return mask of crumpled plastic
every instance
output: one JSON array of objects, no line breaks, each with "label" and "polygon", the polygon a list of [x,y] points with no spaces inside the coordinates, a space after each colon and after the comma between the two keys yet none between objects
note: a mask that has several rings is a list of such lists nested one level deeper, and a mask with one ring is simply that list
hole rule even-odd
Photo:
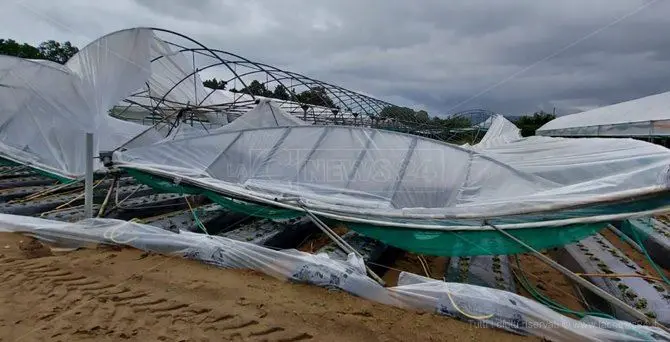
[{"label": "crumpled plastic", "polygon": [[212,236],[183,231],[176,233],[148,225],[112,219],[89,219],[73,223],[55,221],[38,218],[4,214],[0,214],[0,232],[13,232],[26,234],[48,243],[70,248],[85,247],[94,244],[124,245],[147,251],[180,256],[228,269],[252,269],[282,279],[342,290],[357,296],[384,304],[414,310],[436,313],[468,321],[481,326],[501,328],[518,334],[533,335],[555,341],[651,341],[670,337],[659,329],[633,325],[626,322],[589,317],[580,321],[563,316],[532,300],[510,292],[467,284],[444,282],[405,272],[400,274],[398,286],[385,288],[368,277],[362,259],[351,253],[346,261],[330,259],[325,253],[316,255],[295,250],[274,250],[261,246],[217,236]]}]

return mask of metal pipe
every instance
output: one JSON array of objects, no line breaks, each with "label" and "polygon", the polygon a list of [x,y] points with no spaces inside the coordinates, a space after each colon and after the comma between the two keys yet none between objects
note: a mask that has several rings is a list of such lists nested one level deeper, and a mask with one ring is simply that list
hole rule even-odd
[{"label": "metal pipe", "polygon": [[93,145],[93,133],[86,133],[85,160],[85,195],[84,214],[85,218],[93,218],[93,160],[94,156]]},{"label": "metal pipe", "polygon": [[[618,237],[626,242],[637,251],[640,253],[644,254],[644,253],[641,247],[633,240],[622,232],[617,228],[610,224],[609,225],[608,223],[607,228],[618,236]],[[636,228],[631,228],[634,229]]]},{"label": "metal pipe", "polygon": [[[303,209],[306,213],[309,219],[343,250],[347,253],[353,253],[362,259],[362,255],[358,252],[339,236],[317,217],[313,214],[305,207],[301,205]],[[366,265],[365,266],[366,272],[377,282],[381,285],[385,287],[385,282],[375,273]]]},{"label": "metal pipe", "polygon": [[620,299],[601,289],[587,280],[582,278],[550,258],[544,255],[519,239],[505,231],[485,221],[485,224],[493,228],[508,238],[514,241],[525,248],[546,264],[554,268],[572,280],[588,289],[609,303],[629,314],[637,319],[650,325],[658,327],[666,331],[670,332],[670,330],[659,323],[657,321],[650,318],[643,313],[628,305]]}]

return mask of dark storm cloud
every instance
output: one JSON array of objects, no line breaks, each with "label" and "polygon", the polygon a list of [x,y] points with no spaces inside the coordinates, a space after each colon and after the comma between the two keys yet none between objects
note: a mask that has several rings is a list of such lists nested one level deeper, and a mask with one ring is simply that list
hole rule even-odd
[{"label": "dark storm cloud", "polygon": [[104,33],[131,26],[154,26],[168,28],[191,36],[210,46],[238,53],[249,58],[286,68],[401,104],[424,108],[435,114],[447,114],[470,108],[486,108],[503,113],[516,114],[556,108],[561,114],[670,90],[670,41],[666,37],[670,27],[670,3],[666,1],[619,0],[511,1],[374,0],[252,1],[215,0],[119,0],[108,2],[64,0],[57,3],[46,0],[10,2],[0,14],[3,23],[2,36],[34,42],[49,39],[72,40],[80,46]]}]

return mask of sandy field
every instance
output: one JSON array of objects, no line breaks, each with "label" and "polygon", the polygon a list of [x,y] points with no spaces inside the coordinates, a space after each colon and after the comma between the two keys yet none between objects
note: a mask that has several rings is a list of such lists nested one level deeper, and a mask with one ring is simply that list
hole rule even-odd
[{"label": "sandy field", "polygon": [[0,341],[119,341],[439,341],[521,341],[538,339],[521,337],[497,330],[480,328],[449,318],[403,310],[373,303],[344,293],[301,284],[293,284],[250,271],[224,270],[182,259],[150,254],[131,249],[96,248],[65,252],[52,250],[25,236],[0,233]]}]

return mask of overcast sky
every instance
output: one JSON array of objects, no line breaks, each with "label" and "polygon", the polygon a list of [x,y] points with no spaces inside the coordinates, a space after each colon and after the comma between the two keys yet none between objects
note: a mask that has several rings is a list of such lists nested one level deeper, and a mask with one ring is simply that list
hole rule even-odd
[{"label": "overcast sky", "polygon": [[184,33],[212,47],[237,53],[249,58],[298,72],[396,103],[442,115],[473,108],[486,108],[500,113],[514,115],[555,108],[562,114],[627,100],[670,90],[670,0],[527,0],[470,0],[456,1],[434,0],[229,0],[119,0],[103,1],[81,0],[0,0],[0,38],[10,38],[35,44],[48,39],[69,40],[81,47],[99,36],[119,29],[137,26],[161,27]]}]

